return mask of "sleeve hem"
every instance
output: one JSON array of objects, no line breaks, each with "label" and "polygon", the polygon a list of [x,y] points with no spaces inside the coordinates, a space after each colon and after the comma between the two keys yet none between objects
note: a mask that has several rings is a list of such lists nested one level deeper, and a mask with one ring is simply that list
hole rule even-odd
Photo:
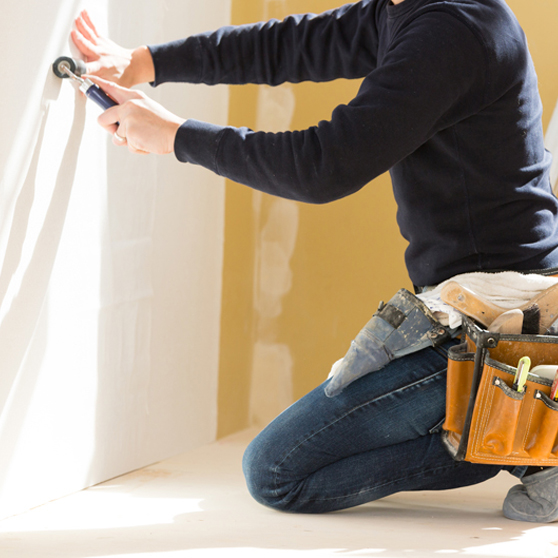
[{"label": "sleeve hem", "polygon": [[147,45],[152,57],[155,71],[155,79],[151,84],[154,88],[163,83],[174,82],[201,83],[201,79],[203,74],[203,63],[201,55],[201,46],[199,37],[193,36],[186,39],[155,45]]}]

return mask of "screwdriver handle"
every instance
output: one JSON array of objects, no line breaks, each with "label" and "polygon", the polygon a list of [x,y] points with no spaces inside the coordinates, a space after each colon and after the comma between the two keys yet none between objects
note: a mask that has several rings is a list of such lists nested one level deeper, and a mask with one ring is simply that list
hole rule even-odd
[{"label": "screwdriver handle", "polygon": [[85,91],[85,95],[94,102],[98,105],[105,110],[109,108],[119,104],[110,97],[99,87],[95,84],[91,84]]}]

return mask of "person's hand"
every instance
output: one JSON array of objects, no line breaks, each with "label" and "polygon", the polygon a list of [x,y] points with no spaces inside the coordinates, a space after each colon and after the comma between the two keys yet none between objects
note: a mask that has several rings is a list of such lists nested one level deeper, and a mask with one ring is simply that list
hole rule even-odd
[{"label": "person's hand", "polygon": [[125,87],[131,87],[140,83],[154,81],[154,69],[152,57],[148,49],[144,46],[133,49],[126,49],[98,33],[86,10],[83,10],[75,20],[75,28],[71,32],[71,37],[75,45],[84,57],[88,75],[98,76],[106,80],[114,82]]},{"label": "person's hand", "polygon": [[161,154],[166,154],[174,151],[174,141],[178,128],[183,124],[185,120],[173,114],[141,92],[125,88],[92,75],[91,79],[119,104],[108,109],[98,117],[98,123],[113,135],[113,144],[121,146],[127,145],[131,152],[144,154],[148,153]]}]

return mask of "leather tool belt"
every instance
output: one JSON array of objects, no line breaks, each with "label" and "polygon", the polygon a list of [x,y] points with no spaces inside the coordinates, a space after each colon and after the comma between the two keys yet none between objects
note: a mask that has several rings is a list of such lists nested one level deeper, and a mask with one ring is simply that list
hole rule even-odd
[{"label": "leather tool belt", "polygon": [[558,466],[558,403],[549,398],[552,381],[529,374],[525,390],[521,393],[512,388],[517,364],[520,358],[528,355],[533,366],[547,364],[558,365],[558,335],[517,335],[492,333],[483,329],[465,316],[463,326],[462,343],[451,348],[449,352],[446,411],[446,419],[443,426],[442,440],[455,460],[489,464]]}]

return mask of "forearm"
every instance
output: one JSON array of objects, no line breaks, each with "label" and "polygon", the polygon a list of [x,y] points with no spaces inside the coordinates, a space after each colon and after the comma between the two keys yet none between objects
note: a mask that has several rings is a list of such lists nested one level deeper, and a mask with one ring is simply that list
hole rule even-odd
[{"label": "forearm", "polygon": [[[381,67],[373,71],[363,82],[357,96],[347,105],[341,105],[335,109],[330,119],[305,130],[279,133],[254,132],[246,128],[220,127],[191,120],[185,122],[178,130],[174,146],[175,154],[180,161],[201,165],[228,178],[274,195],[311,203],[326,203],[353,193],[412,153],[440,130],[467,117],[470,106],[459,101],[466,95],[475,103],[480,102],[484,90],[485,74],[483,51],[473,35],[460,23],[443,15],[423,20],[424,29],[436,29],[428,42],[422,41],[422,53],[416,50],[416,37],[422,37],[421,29],[416,29],[407,41],[401,41],[397,50],[392,52]],[[412,74],[412,88],[407,82]],[[467,51],[467,59],[461,55]]]},{"label": "forearm", "polygon": [[222,28],[214,32],[199,34],[186,39],[149,47],[155,63],[155,83],[178,81],[211,84],[224,83],[233,84],[254,83],[274,85],[285,82],[316,81],[326,81],[338,78],[357,78],[366,76],[376,65],[377,37],[376,16],[377,2],[373,0],[350,5],[319,15],[312,14],[289,16],[285,20]]},{"label": "forearm", "polygon": [[222,176],[264,192],[281,197],[314,204],[327,203],[354,193],[375,177],[387,170],[393,161],[380,146],[376,149],[374,138],[369,137],[364,141],[354,135],[355,129],[346,132],[341,129],[335,119],[301,131],[278,133],[255,132],[246,128],[222,127],[189,119],[178,129],[173,150],[180,161],[203,166]]}]

